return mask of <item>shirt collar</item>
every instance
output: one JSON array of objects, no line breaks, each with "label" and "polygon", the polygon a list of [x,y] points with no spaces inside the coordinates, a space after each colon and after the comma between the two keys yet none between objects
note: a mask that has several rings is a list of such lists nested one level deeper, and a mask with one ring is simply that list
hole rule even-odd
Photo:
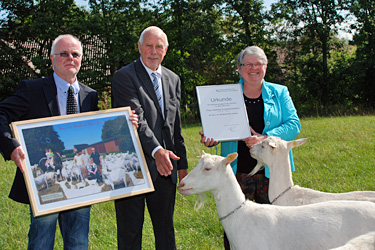
[{"label": "shirt collar", "polygon": [[161,78],[162,72],[161,68],[162,68],[159,64],[159,66],[157,70],[155,71],[154,71],[150,69],[143,63],[142,58],[140,58],[140,60],[142,64],[146,70],[151,79],[152,79],[152,76],[151,75],[153,72],[157,74],[156,75],[160,78]]},{"label": "shirt collar", "polygon": [[[67,81],[64,80],[55,73],[53,73],[53,75],[55,82],[57,88],[59,92],[67,93],[68,89],[70,85]],[[74,94],[77,95],[80,89],[79,86],[77,78],[76,78],[75,82],[72,85],[74,89]]]}]

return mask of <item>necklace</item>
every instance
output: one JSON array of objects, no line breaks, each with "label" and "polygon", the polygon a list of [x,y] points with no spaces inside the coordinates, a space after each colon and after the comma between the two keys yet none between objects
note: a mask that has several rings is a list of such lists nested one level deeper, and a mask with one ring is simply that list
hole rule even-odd
[{"label": "necklace", "polygon": [[246,104],[255,104],[259,103],[263,101],[262,96],[261,94],[258,98],[253,99],[255,98],[249,98],[244,95],[244,99]]}]

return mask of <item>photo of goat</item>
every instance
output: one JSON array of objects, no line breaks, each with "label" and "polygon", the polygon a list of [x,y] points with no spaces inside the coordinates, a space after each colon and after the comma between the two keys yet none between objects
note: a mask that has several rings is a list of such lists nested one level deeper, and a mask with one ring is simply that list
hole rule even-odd
[{"label": "photo of goat", "polygon": [[29,159],[31,164],[32,175],[40,202],[42,204],[71,199],[85,196],[144,184],[145,182],[140,160],[135,148],[124,116],[96,119],[83,122],[75,122],[50,126],[45,126],[24,130],[24,136]]},{"label": "photo of goat", "polygon": [[[100,157],[102,164],[96,165],[90,157],[88,166],[82,163],[77,165],[74,159],[63,159],[61,168],[56,167],[53,160],[48,163],[49,167],[43,167],[43,165],[34,165],[33,170],[34,180],[37,187],[41,203],[46,203],[59,200],[69,199],[91,194],[102,192],[144,184],[144,180],[140,165],[139,160],[135,152],[123,152],[103,154]],[[96,169],[96,174],[90,174],[89,172],[92,168]],[[45,164],[46,161],[40,161]],[[84,156],[82,153],[80,156]]]}]

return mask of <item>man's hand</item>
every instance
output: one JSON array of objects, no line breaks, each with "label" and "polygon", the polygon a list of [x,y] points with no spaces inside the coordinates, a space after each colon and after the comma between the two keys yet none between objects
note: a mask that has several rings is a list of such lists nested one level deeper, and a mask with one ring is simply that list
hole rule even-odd
[{"label": "man's hand", "polygon": [[136,128],[137,130],[138,128],[138,116],[139,115],[135,114],[135,110],[131,110],[131,115],[130,113],[129,119],[131,122]]},{"label": "man's hand", "polygon": [[25,155],[21,147],[22,146],[17,146],[19,147],[15,148],[11,154],[11,159],[21,171],[23,174],[24,170],[22,164],[22,160],[26,159],[25,158]]},{"label": "man's hand", "polygon": [[171,175],[171,171],[173,170],[173,166],[170,160],[171,159],[175,160],[179,160],[181,158],[177,156],[171,151],[161,148],[155,152],[154,156],[157,168],[158,171],[160,175],[167,177],[167,176]]},{"label": "man's hand", "polygon": [[180,182],[181,182],[184,177],[188,174],[187,169],[180,169],[182,170],[178,170],[179,183]]}]

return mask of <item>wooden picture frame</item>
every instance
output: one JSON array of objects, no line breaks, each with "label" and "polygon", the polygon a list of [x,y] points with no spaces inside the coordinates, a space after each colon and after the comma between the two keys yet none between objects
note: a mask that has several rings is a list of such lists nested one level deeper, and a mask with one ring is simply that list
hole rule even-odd
[{"label": "wooden picture frame", "polygon": [[15,138],[19,141],[26,156],[23,161],[24,177],[34,217],[98,203],[154,191],[154,188],[136,129],[128,119],[132,110],[128,107],[89,112],[14,122],[11,124]]}]

